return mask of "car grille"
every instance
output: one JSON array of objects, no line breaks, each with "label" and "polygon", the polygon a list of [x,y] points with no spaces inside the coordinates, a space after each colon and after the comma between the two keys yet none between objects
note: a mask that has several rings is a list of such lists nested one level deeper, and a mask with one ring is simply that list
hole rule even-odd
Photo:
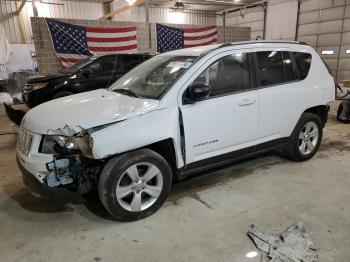
[{"label": "car grille", "polygon": [[27,94],[31,92],[32,90],[33,92],[33,85],[29,84],[25,84],[24,88],[23,89],[23,94]]},{"label": "car grille", "polygon": [[18,136],[17,147],[20,152],[26,156],[29,156],[29,154],[32,142],[33,136],[22,128],[20,128],[19,131]]}]

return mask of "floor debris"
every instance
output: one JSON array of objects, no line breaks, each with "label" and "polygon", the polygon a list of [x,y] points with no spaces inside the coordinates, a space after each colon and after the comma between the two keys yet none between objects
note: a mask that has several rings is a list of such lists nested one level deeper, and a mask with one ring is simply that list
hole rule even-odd
[{"label": "floor debris", "polygon": [[313,247],[313,243],[309,234],[306,232],[305,227],[303,222],[299,222],[293,225],[280,234],[267,233],[260,230],[254,225],[251,225],[248,231],[248,236],[252,239],[256,246],[259,250],[263,257],[267,257],[269,262],[317,262],[318,258],[316,252],[316,251]]}]

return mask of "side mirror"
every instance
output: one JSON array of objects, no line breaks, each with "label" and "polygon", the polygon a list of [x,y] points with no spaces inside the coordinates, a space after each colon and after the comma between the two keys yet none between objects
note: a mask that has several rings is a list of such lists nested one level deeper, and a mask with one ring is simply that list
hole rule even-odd
[{"label": "side mirror", "polygon": [[185,102],[188,103],[193,103],[196,101],[198,101],[204,98],[207,98],[210,94],[210,88],[207,84],[203,83],[194,83],[188,88],[187,98]]}]

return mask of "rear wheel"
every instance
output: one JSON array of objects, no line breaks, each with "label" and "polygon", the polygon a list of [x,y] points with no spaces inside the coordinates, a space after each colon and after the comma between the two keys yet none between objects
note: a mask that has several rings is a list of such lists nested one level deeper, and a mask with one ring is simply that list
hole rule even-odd
[{"label": "rear wheel", "polygon": [[165,159],[153,151],[148,149],[143,149],[127,153],[110,160],[106,165],[101,174],[99,181],[99,195],[102,203],[112,216],[119,221],[133,221],[141,219],[151,215],[158,210],[165,201],[171,188],[171,171],[169,166]]},{"label": "rear wheel", "polygon": [[295,161],[305,161],[313,157],[318,150],[322,139],[323,131],[322,127],[322,123],[320,119],[317,115],[310,113],[304,113],[301,117],[290,138],[289,146],[288,151],[288,157]]}]

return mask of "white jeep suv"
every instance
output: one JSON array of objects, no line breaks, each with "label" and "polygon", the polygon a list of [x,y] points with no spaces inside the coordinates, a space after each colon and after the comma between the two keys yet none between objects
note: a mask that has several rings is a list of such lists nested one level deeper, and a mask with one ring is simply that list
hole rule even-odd
[{"label": "white jeep suv", "polygon": [[296,161],[308,160],[314,155],[320,146],[323,128],[327,120],[328,103],[335,99],[334,80],[319,56],[310,46],[296,42],[243,42],[178,50],[158,55],[135,68],[120,79],[108,90],[103,89],[62,98],[38,106],[27,113],[21,124],[17,149],[17,159],[26,185],[33,194],[49,198],[65,198],[86,193],[97,185],[100,198],[104,206],[118,221],[129,221],[144,218],[156,212],[167,198],[173,180],[182,180],[192,173],[231,163],[237,160],[271,150],[283,149],[289,158]]}]

